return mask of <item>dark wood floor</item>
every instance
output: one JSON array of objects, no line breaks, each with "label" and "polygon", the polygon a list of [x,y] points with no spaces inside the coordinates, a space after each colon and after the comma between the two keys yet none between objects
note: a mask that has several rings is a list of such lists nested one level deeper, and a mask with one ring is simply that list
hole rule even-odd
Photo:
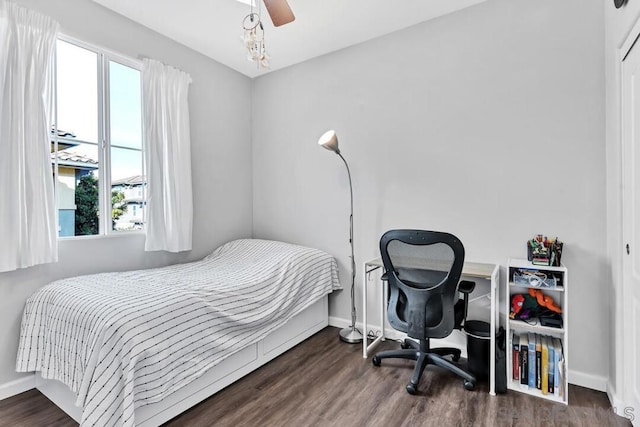
[{"label": "dark wood floor", "polygon": [[[570,385],[568,407],[515,392],[491,397],[486,384],[480,384],[472,393],[465,390],[460,379],[444,370],[430,365],[421,380],[419,395],[413,396],[406,393],[405,386],[412,371],[411,362],[385,360],[380,368],[372,366],[371,361],[362,358],[362,346],[340,343],[336,328],[327,328],[300,345],[171,421],[166,426],[314,426],[439,426],[631,426],[628,421],[613,414],[605,393]],[[78,425],[35,389],[0,402],[0,426],[44,426],[51,427],[74,426]],[[385,349],[398,347],[396,343],[386,342],[380,348]]]}]

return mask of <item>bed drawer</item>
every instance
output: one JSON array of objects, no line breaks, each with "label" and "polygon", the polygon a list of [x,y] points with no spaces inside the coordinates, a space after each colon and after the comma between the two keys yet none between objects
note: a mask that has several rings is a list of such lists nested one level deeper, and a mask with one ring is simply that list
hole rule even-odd
[{"label": "bed drawer", "polygon": [[283,346],[288,347],[292,347],[298,336],[304,334],[311,329],[316,329],[324,327],[328,325],[328,299],[326,296],[310,307],[294,317],[281,327],[270,334],[264,340],[264,344],[263,351],[266,356],[277,350],[281,352]]},{"label": "bed drawer", "polygon": [[215,380],[221,379],[242,367],[256,361],[258,357],[257,345],[253,344],[234,354],[234,357],[227,358],[212,368],[215,372]]}]

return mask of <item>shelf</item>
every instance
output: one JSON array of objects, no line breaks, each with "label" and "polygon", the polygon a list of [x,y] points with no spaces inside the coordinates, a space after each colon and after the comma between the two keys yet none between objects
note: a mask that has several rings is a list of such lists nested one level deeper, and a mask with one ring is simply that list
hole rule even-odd
[{"label": "shelf", "polygon": [[532,289],[545,290],[559,292],[564,292],[564,286],[550,287],[538,287],[532,286],[518,285],[511,281],[510,280],[509,285],[510,289],[516,288],[525,289]]},{"label": "shelf", "polygon": [[546,271],[565,272],[566,270],[565,265],[557,266],[537,265],[532,263],[526,259],[510,259],[509,263],[509,267],[532,269],[544,270]]},{"label": "shelf", "polygon": [[509,325],[510,329],[514,330],[537,333],[540,334],[548,334],[556,336],[561,338],[564,333],[564,328],[558,328],[540,325],[538,320],[535,320],[535,324],[530,324],[521,320],[509,319]]},{"label": "shelf", "polygon": [[552,394],[543,394],[540,390],[536,389],[532,389],[527,386],[526,388],[518,382],[512,380],[508,380],[508,389],[516,391],[533,396],[553,401],[560,403],[567,404],[567,400],[563,397]]}]

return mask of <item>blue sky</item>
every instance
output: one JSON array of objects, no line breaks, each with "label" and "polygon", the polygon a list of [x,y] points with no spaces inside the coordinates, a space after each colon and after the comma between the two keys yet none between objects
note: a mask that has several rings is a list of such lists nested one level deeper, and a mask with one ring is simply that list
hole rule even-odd
[{"label": "blue sky", "polygon": [[[57,114],[58,128],[76,134],[76,139],[94,143],[98,143],[98,57],[96,53],[69,43],[59,40],[57,44]],[[141,174],[142,168],[141,152],[119,147],[135,148],[140,149],[142,145],[141,122],[141,83],[139,71],[110,60],[109,64],[110,128],[112,151],[112,181]],[[96,150],[95,146],[81,145],[72,149],[80,154],[95,157]]]}]

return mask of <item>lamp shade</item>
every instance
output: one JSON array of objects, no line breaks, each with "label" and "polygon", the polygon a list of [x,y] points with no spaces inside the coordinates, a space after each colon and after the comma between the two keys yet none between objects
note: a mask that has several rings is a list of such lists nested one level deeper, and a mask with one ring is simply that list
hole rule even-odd
[{"label": "lamp shade", "polygon": [[338,139],[336,134],[334,130],[329,130],[322,135],[319,139],[318,144],[327,149],[336,152],[338,155],[340,152],[338,145]]}]

